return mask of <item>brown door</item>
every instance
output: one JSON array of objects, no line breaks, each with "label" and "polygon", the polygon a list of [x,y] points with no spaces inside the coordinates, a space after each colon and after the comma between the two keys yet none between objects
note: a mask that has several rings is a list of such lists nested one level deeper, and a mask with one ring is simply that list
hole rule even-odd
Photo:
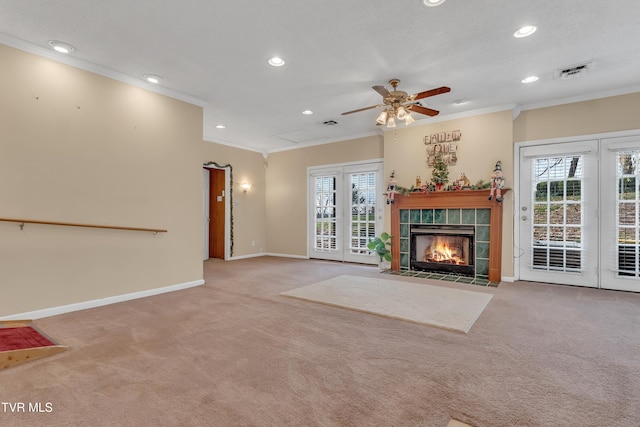
[{"label": "brown door", "polygon": [[209,258],[225,258],[224,248],[225,236],[225,199],[226,195],[225,182],[225,170],[221,169],[209,169],[210,173],[210,192],[209,197],[210,201],[209,206],[210,206],[209,239]]}]

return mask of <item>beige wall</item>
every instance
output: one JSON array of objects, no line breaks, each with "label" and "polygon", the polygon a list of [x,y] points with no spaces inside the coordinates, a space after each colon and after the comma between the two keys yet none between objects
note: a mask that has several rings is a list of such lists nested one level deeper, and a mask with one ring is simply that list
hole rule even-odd
[{"label": "beige wall", "polygon": [[153,233],[27,224],[22,231],[16,223],[0,222],[0,316],[9,315],[201,280],[202,216],[202,108],[14,49],[0,45],[0,217],[168,229],[168,233]]},{"label": "beige wall", "polygon": [[[202,279],[202,164],[211,161],[234,166],[234,257],[251,256],[264,252],[306,257],[307,167],[385,158],[385,180],[394,169],[400,186],[411,187],[417,174],[426,182],[432,174],[427,165],[423,136],[444,131],[461,130],[462,138],[458,145],[458,164],[450,168],[450,179],[456,179],[463,171],[471,181],[487,180],[497,159],[502,161],[508,188],[513,185],[513,142],[582,135],[640,128],[640,93],[525,111],[513,122],[511,110],[407,128],[400,127],[383,135],[273,153],[268,156],[202,140],[202,108],[0,45],[0,200],[0,217],[169,229],[166,234],[27,224],[23,231],[16,223],[0,222],[0,317],[9,315],[174,285],[196,282]],[[509,193],[504,202],[503,277],[513,276],[513,193]],[[246,195],[238,186],[245,181],[253,185]],[[388,230],[389,212],[387,208],[384,227]]]},{"label": "beige wall", "polygon": [[[424,144],[424,136],[444,132],[459,130],[462,134],[461,140],[457,144],[458,164],[449,167],[449,181],[458,179],[463,171],[473,184],[480,180],[489,181],[490,175],[494,168],[496,161],[501,160],[507,188],[513,187],[513,173],[512,112],[509,110],[500,112],[412,127],[400,127],[393,131],[387,131],[384,135],[385,180],[389,177],[392,170],[395,170],[398,185],[408,188],[415,184],[416,176],[420,176],[423,182],[431,181],[432,168],[427,167],[426,148]],[[502,277],[513,277],[513,192],[508,192],[503,203],[503,228]],[[390,230],[390,207],[385,209],[385,229]]]},{"label": "beige wall", "polygon": [[381,159],[383,155],[383,142],[381,136],[373,136],[358,139],[273,153],[267,157],[266,182],[267,239],[270,253],[303,256],[307,255],[307,239],[306,235],[307,213],[307,167],[314,166],[377,159]]},{"label": "beige wall", "polygon": [[640,116],[638,112],[640,105],[640,93],[622,95],[550,107],[523,111],[514,122],[514,141],[516,142],[566,137],[636,129],[640,129]]},{"label": "beige wall", "polygon": [[[249,256],[267,252],[265,197],[265,161],[263,154],[205,141],[203,151],[203,163],[215,162],[221,165],[231,165],[233,177],[233,238],[234,244],[233,257]],[[251,184],[251,188],[245,194],[240,185],[244,182]]]}]

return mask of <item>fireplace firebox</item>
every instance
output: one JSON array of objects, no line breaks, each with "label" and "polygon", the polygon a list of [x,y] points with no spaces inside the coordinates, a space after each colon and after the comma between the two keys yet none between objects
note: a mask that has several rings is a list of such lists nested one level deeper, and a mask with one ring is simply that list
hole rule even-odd
[{"label": "fireplace firebox", "polygon": [[410,231],[410,269],[415,270],[433,272],[450,273],[471,276],[475,276],[474,247],[475,227],[460,225],[412,225]]}]

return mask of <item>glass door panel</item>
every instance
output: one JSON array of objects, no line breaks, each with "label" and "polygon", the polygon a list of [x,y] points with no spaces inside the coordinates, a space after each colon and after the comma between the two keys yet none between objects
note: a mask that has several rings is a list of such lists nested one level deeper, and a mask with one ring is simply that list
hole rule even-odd
[{"label": "glass door panel", "polygon": [[602,238],[606,249],[602,252],[601,263],[603,267],[601,288],[613,289],[640,292],[640,223],[639,219],[640,207],[640,172],[638,166],[640,159],[640,136],[635,137],[613,138],[603,140],[602,161],[604,191],[602,197]]},{"label": "glass door panel", "polygon": [[367,247],[368,242],[376,236],[378,220],[377,216],[378,188],[378,173],[376,169],[372,171],[354,172],[348,174],[350,183],[350,192],[349,202],[350,206],[349,225],[348,227],[350,239],[350,244],[345,256],[345,260],[355,262],[360,262],[371,263],[373,254]]},{"label": "glass door panel", "polygon": [[377,264],[378,260],[367,247],[367,243],[380,232],[383,206],[379,204],[382,199],[380,185],[382,173],[382,162],[310,169],[309,180],[309,252],[309,257],[373,264]]},{"label": "glass door panel", "polygon": [[597,220],[587,212],[597,213],[597,140],[578,143],[556,144],[546,146],[526,147],[521,150],[521,157],[520,238],[522,249],[520,260],[520,277],[524,280],[530,280],[588,286],[597,286],[597,273],[596,269],[598,250],[597,231]]},{"label": "glass door panel", "polygon": [[342,255],[340,245],[340,217],[338,214],[338,203],[339,197],[337,184],[339,176],[337,173],[311,176],[312,198],[313,205],[312,210],[312,227],[311,250],[312,256],[327,259],[342,260]]}]

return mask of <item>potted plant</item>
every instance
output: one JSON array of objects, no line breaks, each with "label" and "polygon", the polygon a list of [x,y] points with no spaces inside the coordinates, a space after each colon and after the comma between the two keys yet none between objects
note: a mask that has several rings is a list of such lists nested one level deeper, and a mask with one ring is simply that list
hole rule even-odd
[{"label": "potted plant", "polygon": [[390,263],[392,259],[390,247],[391,247],[391,238],[393,237],[386,232],[384,232],[379,236],[374,239],[370,240],[367,246],[370,250],[376,253],[379,258],[379,267],[381,271],[386,270],[390,268]]}]

